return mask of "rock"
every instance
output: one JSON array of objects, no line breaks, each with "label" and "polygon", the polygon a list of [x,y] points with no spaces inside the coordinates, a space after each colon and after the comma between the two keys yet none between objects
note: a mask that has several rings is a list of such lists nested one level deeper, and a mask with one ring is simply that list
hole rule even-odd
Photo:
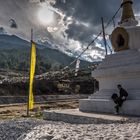
[{"label": "rock", "polygon": [[47,136],[43,136],[38,139],[40,140],[51,140],[55,137],[54,136],[48,135]]},{"label": "rock", "polygon": [[28,139],[35,140],[83,140],[104,139],[115,139],[119,140],[124,139],[135,139],[133,140],[138,139],[140,138],[139,131],[140,133],[140,122],[136,120],[135,122],[127,121],[127,122],[123,124],[117,123],[102,123],[86,125],[84,124],[71,124],[60,122],[56,122],[46,121],[34,119],[21,119],[17,120],[12,120],[0,121],[0,140],[30,140]]}]

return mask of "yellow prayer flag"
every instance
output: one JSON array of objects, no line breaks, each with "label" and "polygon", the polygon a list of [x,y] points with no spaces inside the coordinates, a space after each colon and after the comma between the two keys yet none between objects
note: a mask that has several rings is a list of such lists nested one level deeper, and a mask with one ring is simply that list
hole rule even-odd
[{"label": "yellow prayer flag", "polygon": [[33,83],[35,70],[36,62],[36,45],[33,41],[32,43],[31,46],[31,50],[30,65],[30,74],[29,89],[29,102],[28,100],[29,104],[29,110],[33,109],[34,104],[33,89]]}]

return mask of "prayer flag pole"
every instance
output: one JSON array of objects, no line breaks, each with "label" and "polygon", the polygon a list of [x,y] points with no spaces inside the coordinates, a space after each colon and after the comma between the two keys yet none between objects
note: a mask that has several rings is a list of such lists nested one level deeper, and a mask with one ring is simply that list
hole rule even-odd
[{"label": "prayer flag pole", "polygon": [[107,56],[107,44],[105,34],[104,21],[103,17],[101,18],[102,24],[103,36],[105,48],[106,54]]},{"label": "prayer flag pole", "polygon": [[29,92],[28,96],[27,111],[27,116],[29,116],[29,112],[32,108],[33,109],[34,104],[33,89],[33,83],[35,70],[36,60],[36,45],[33,41],[33,29],[31,29],[31,42],[30,57],[30,66],[29,81]]}]

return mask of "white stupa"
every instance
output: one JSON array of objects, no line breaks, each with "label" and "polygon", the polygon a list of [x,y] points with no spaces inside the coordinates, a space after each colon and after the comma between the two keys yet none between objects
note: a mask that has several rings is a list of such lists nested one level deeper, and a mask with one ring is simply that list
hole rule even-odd
[{"label": "white stupa", "polygon": [[79,106],[79,110],[85,112],[114,113],[115,109],[114,108],[114,104],[110,96],[114,93],[118,93],[117,86],[118,84],[122,84],[123,88],[127,90],[129,95],[127,101],[125,101],[120,111],[121,114],[132,115],[140,115],[140,26],[137,26],[138,22],[136,21],[133,13],[132,4],[133,4],[132,0],[123,0],[122,7],[123,9],[121,21],[120,21],[118,26],[112,33],[110,38],[115,52],[114,54],[106,56],[102,63],[100,64],[96,70],[92,72],[92,76],[98,80],[99,82],[99,91],[92,95],[87,99],[80,100]]}]

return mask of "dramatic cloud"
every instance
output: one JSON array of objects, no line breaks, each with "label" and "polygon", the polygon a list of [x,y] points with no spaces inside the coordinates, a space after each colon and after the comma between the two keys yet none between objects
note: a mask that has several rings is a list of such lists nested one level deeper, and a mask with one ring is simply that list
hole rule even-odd
[{"label": "dramatic cloud", "polygon": [[[93,34],[98,34],[101,29],[101,17],[104,17],[105,23],[109,20],[118,9],[120,5],[122,0],[110,0],[106,1],[100,0],[67,0],[66,3],[63,3],[62,0],[57,0],[54,6],[62,11],[66,14],[66,19],[67,17],[71,17],[73,18],[73,22],[70,24],[69,25],[67,31],[66,29],[66,34],[67,32],[69,38],[72,38],[76,40],[83,41],[88,41],[93,38],[92,37]],[[135,3],[134,8],[136,13],[140,12],[139,11],[138,7],[140,6],[140,1],[138,0],[134,0]],[[119,18],[121,13],[120,11],[115,20],[116,24],[118,23],[118,16]],[[109,31],[111,30],[109,29],[106,30]],[[107,33],[109,34],[111,32]],[[112,24],[113,26],[113,23]]]},{"label": "dramatic cloud", "polygon": [[[19,36],[25,39],[30,40],[30,31],[32,27],[34,30],[34,39],[39,42],[46,44],[51,44],[53,48],[58,49],[70,55],[77,55],[83,51],[86,47],[88,43],[92,41],[95,36],[101,31],[101,17],[104,17],[105,24],[112,17],[121,4],[122,0],[63,0],[0,0],[0,26],[4,28],[9,34],[14,34]],[[104,56],[104,50],[101,36],[89,49],[82,57],[88,60],[92,61],[96,59],[103,58]],[[140,19],[140,9],[139,11],[140,4],[140,0],[134,0],[134,11],[136,15],[137,19]],[[113,24],[112,22],[106,30],[106,34],[110,34],[113,28]],[[120,18],[121,10],[115,19],[116,26]],[[13,19],[12,24],[9,25],[9,20]]]}]

